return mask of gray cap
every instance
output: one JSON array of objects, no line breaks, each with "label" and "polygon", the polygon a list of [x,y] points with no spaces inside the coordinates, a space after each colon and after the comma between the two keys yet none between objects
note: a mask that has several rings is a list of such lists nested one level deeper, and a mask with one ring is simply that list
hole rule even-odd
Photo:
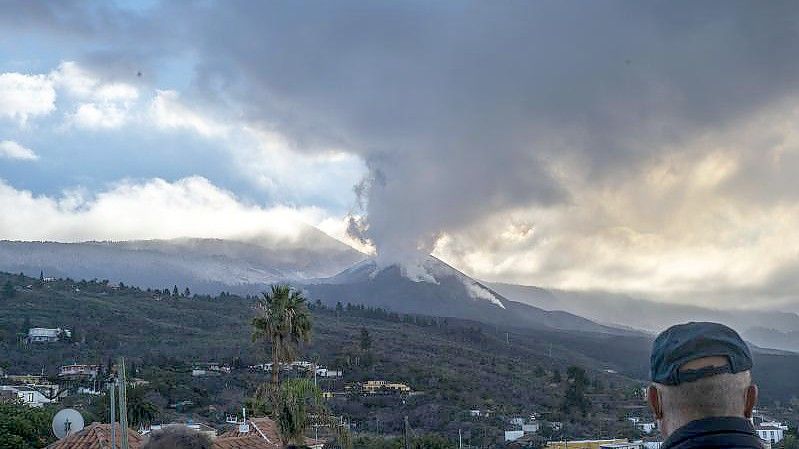
[{"label": "gray cap", "polygon": [[[736,373],[750,370],[753,364],[749,348],[736,331],[722,324],[709,322],[691,322],[672,326],[657,336],[653,344],[651,356],[651,380],[660,384],[675,385],[722,373]],[[722,356],[728,359],[727,366],[708,367],[692,370],[680,370],[681,366],[691,361],[711,356]]]}]

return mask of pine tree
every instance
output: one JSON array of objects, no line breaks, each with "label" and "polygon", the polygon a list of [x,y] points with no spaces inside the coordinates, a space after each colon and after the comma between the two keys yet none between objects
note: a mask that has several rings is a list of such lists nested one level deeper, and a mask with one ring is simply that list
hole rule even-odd
[{"label": "pine tree", "polygon": [[370,350],[372,342],[371,336],[366,328],[361,328],[360,339],[360,347],[362,351],[367,352]]},{"label": "pine tree", "polygon": [[6,282],[3,287],[2,292],[2,297],[5,299],[10,299],[14,297],[15,295],[15,290],[13,285],[10,281],[6,281]]},{"label": "pine tree", "polygon": [[184,291],[184,296],[187,297],[187,298],[191,296],[191,293],[189,288],[187,286]]},{"label": "pine tree", "polygon": [[172,296],[177,297],[179,296],[179,293],[177,285],[174,285],[172,293]]}]

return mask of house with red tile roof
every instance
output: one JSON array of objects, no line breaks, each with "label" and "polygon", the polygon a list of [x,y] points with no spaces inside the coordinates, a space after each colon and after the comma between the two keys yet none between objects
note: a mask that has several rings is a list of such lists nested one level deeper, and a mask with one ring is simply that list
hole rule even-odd
[{"label": "house with red tile roof", "polygon": [[[116,446],[112,445],[111,424],[92,423],[92,424],[77,432],[47,446],[46,449],[105,449],[120,448],[122,443],[123,434],[120,425],[116,423]],[[140,449],[143,444],[143,437],[132,429],[127,429],[127,436],[130,449]]]}]

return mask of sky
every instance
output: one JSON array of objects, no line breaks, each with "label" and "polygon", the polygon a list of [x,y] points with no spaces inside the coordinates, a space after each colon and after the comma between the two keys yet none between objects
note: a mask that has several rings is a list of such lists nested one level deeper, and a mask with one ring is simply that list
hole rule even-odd
[{"label": "sky", "polygon": [[479,279],[566,289],[610,291],[672,302],[799,311],[799,193],[794,176],[799,169],[799,22],[796,2],[702,1],[698,2],[578,1],[536,2],[195,1],[35,2],[0,2],[0,239],[71,241],[191,236],[232,238],[257,231],[279,230],[301,220],[376,256],[379,263],[415,266],[430,252]]}]

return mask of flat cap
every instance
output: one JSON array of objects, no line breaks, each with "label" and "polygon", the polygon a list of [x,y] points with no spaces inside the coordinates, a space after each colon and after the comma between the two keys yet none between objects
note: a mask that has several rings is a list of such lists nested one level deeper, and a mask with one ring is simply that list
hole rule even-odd
[{"label": "flat cap", "polygon": [[[676,385],[723,373],[737,373],[750,370],[753,364],[749,348],[736,331],[722,324],[710,322],[692,322],[673,326],[658,335],[653,344],[651,356],[650,377],[653,382],[668,385]],[[683,365],[694,360],[714,356],[722,356],[728,358],[728,364],[724,366],[707,367],[694,370],[680,370]]]}]

